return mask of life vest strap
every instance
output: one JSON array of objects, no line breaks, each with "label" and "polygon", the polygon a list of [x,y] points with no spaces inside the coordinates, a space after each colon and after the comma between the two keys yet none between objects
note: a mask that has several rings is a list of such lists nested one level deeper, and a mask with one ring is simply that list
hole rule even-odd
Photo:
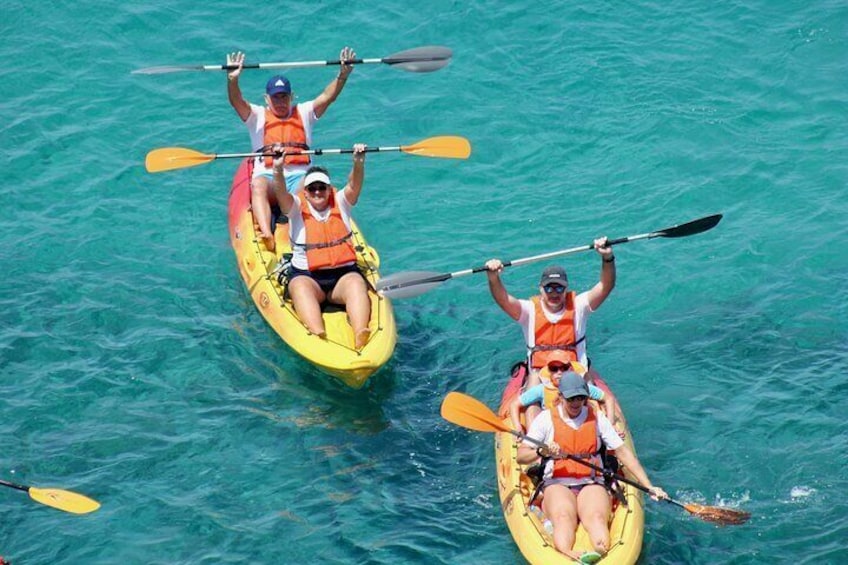
[{"label": "life vest strap", "polygon": [[351,230],[348,234],[343,237],[329,242],[316,244],[296,243],[292,242],[292,246],[304,249],[306,251],[317,249],[322,249],[336,246],[340,245],[344,243],[352,238],[353,233]]},{"label": "life vest strap", "polygon": [[527,347],[531,352],[544,351],[562,350],[569,351],[576,351],[577,345],[585,341],[586,337],[585,335],[578,340],[572,343],[566,344],[542,345],[536,345],[532,347]]}]

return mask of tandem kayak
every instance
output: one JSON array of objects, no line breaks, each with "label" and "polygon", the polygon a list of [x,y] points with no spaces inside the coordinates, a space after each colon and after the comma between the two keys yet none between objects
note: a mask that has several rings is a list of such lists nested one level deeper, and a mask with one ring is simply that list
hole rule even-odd
[{"label": "tandem kayak", "polygon": [[392,356],[397,340],[396,325],[390,300],[377,294],[374,287],[378,278],[379,257],[376,251],[368,245],[355,223],[352,226],[354,244],[357,252],[357,264],[368,282],[371,303],[370,340],[360,351],[355,349],[353,332],[343,308],[331,305],[323,314],[327,337],[323,339],[309,332],[297,315],[290,299],[284,296],[284,289],[279,280],[280,257],[291,251],[287,226],[279,224],[275,230],[276,254],[269,251],[259,237],[250,207],[250,163],[246,160],[239,167],[234,177],[229,198],[229,225],[230,237],[242,278],[259,312],[285,343],[301,356],[325,372],[338,378],[352,388],[361,388],[370,376],[382,367]]},{"label": "tandem kayak", "polygon": [[[535,489],[532,479],[526,474],[527,468],[517,463],[517,442],[511,434],[502,432],[495,435],[496,469],[501,508],[512,536],[526,560],[532,564],[574,564],[573,560],[555,549],[552,536],[546,528],[546,520],[540,508],[528,506]],[[641,550],[644,531],[644,518],[643,497],[640,491],[629,485],[621,485],[625,505],[615,500],[610,525],[610,550],[600,563],[631,564],[636,563]],[[526,377],[526,371],[515,368],[504,390],[498,415],[507,427],[512,427],[508,412],[509,403],[520,393]],[[586,532],[580,524],[573,549],[580,552],[593,550]],[[633,450],[633,445],[622,414],[619,412],[618,417],[626,432],[626,443]],[[602,389],[606,384],[598,382]]]}]

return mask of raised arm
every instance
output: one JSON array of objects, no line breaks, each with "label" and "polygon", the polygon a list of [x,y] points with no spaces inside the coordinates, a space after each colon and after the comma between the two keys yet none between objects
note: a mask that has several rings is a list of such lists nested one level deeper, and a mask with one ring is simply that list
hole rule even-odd
[{"label": "raised arm", "polygon": [[294,203],[294,196],[288,192],[286,183],[283,172],[285,157],[281,156],[274,159],[273,164],[274,170],[272,187],[282,214],[289,214]]},{"label": "raised arm", "polygon": [[608,237],[602,237],[594,241],[594,247],[602,259],[602,265],[599,282],[593,288],[588,291],[588,300],[590,308],[594,311],[604,302],[615,286],[616,280],[616,273],[615,260],[612,247],[608,245]]},{"label": "raised arm", "polygon": [[[319,118],[325,113],[327,109],[336,99],[342,91],[349,75],[353,69],[353,65],[341,63],[338,74],[327,86],[324,90],[313,102],[314,111],[317,118]],[[339,59],[344,62],[352,60],[356,58],[355,52],[349,47],[344,47],[340,53]]]},{"label": "raised arm", "polygon": [[242,121],[246,121],[250,115],[251,110],[249,104],[244,98],[241,91],[238,80],[243,69],[244,60],[245,56],[243,52],[234,52],[227,55],[227,65],[237,65],[237,68],[227,73],[227,89],[229,102],[238,114]]},{"label": "raised arm", "polygon": [[521,312],[521,306],[519,300],[509,294],[506,289],[501,280],[500,275],[503,269],[503,263],[498,259],[491,259],[486,264],[487,274],[490,293],[495,301],[501,308],[506,313],[515,320],[519,319]]},{"label": "raised arm", "polygon": [[347,184],[344,188],[346,198],[352,206],[356,204],[360,195],[364,178],[364,166],[366,145],[361,143],[353,145],[353,166],[349,175]]}]

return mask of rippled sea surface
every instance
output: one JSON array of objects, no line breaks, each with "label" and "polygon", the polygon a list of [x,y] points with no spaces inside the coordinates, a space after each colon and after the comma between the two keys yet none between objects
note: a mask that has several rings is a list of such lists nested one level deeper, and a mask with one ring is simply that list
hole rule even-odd
[{"label": "rippled sea surface", "polygon": [[[654,480],[680,501],[740,506],[754,514],[748,526],[717,528],[668,505],[649,503],[642,563],[843,563],[848,551],[848,474],[845,470],[848,394],[848,9],[843,1],[601,3],[489,1],[252,3],[220,1],[34,3],[8,0],[3,9],[0,86],[0,479],[83,492],[103,503],[97,513],[78,517],[48,508],[9,488],[0,493],[0,554],[18,565],[68,563],[522,563],[498,508],[491,436],[454,427],[438,416],[445,393],[459,389],[495,406],[511,363],[522,355],[521,332],[492,302],[481,274],[454,280],[423,296],[395,303],[400,338],[394,360],[362,391],[347,390],[297,358],[265,324],[243,287],[227,237],[226,206],[234,159],[152,176],[143,170],[144,155],[156,147],[183,146],[214,154],[249,151],[248,135],[227,102],[223,72],[192,72],[156,76],[130,75],[132,69],[167,64],[222,64],[226,51],[244,50],[252,62],[332,60],[346,44],[368,59],[423,45],[447,45],[455,52],[451,65],[433,74],[413,74],[384,65],[357,66],[342,95],[316,127],[315,146],[399,145],[442,134],[465,135],[475,150],[467,162],[393,154],[370,155],[357,220],[382,257],[383,274],[421,269],[448,272],[474,267],[491,257],[512,259],[585,244],[595,237],[637,235],[720,211],[724,221],[704,235],[635,243],[617,248],[618,286],[590,323],[590,352],[625,408],[642,462]],[[597,280],[600,260],[586,252],[561,259],[575,288],[587,288]],[[301,101],[317,96],[336,71],[318,67],[288,73]],[[533,293],[543,264],[511,268],[503,278],[515,296]],[[268,72],[252,70],[241,80],[246,98],[258,103]],[[339,177],[347,173],[348,158],[327,156],[320,161]]]}]

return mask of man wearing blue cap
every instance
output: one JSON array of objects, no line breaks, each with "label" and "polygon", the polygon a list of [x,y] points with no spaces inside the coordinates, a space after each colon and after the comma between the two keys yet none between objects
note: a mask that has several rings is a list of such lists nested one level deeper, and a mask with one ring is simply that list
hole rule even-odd
[{"label": "man wearing blue cap", "polygon": [[[228,73],[228,100],[249,130],[253,152],[261,152],[273,149],[285,151],[287,155],[284,173],[287,189],[292,193],[296,191],[311,162],[309,155],[297,155],[298,151],[310,149],[313,124],[322,116],[342,91],[353,66],[341,63],[338,74],[314,100],[294,105],[291,84],[286,77],[279,75],[270,78],[266,84],[265,107],[249,103],[243,97],[238,81],[244,62],[244,52],[235,52],[227,55],[227,66],[234,65],[238,67]],[[271,207],[278,202],[272,190],[273,168],[273,158],[257,157],[254,163],[251,186],[252,190],[251,203],[253,214],[267,248],[273,252],[275,245],[271,224]],[[356,58],[355,52],[349,47],[343,47],[339,57],[341,61],[350,61]]]}]

